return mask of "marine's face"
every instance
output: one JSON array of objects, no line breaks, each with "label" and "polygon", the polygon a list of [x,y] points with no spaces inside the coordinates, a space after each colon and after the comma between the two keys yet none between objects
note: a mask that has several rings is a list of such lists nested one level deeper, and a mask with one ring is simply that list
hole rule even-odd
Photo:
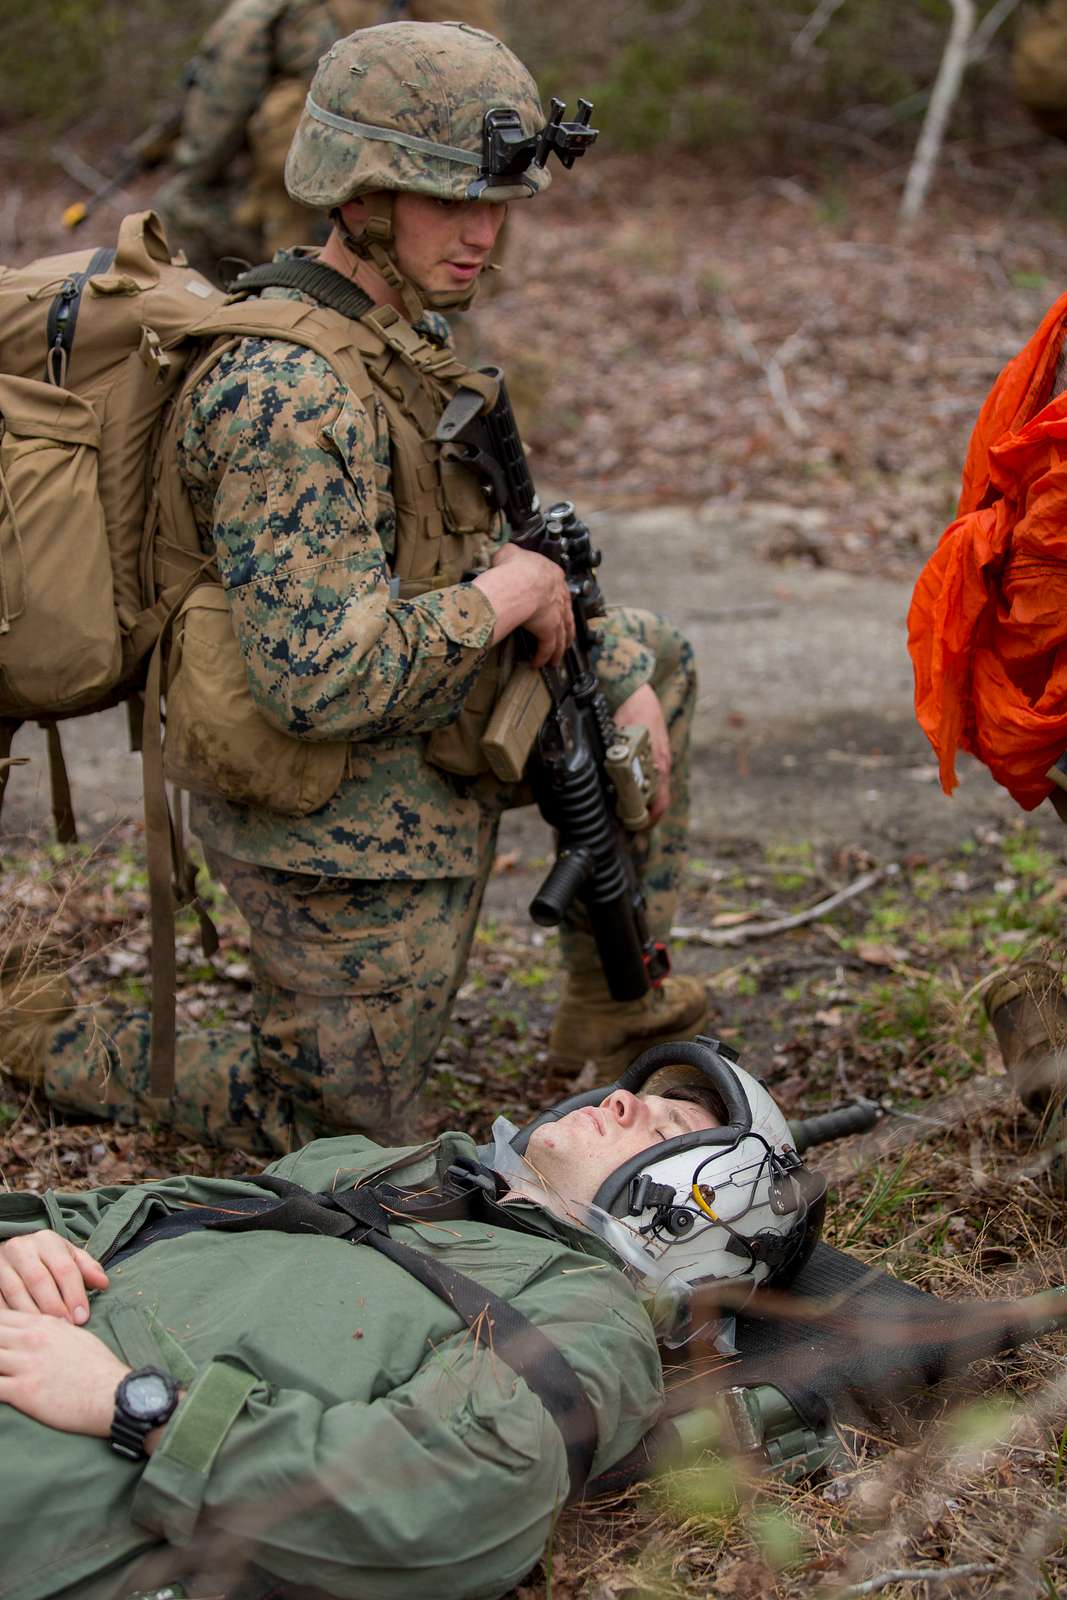
[{"label": "marine's face", "polygon": [[395,259],[402,273],[422,290],[433,293],[463,293],[471,288],[488,262],[507,211],[507,205],[473,201],[444,202],[417,194],[399,193],[394,197],[393,222]]},{"label": "marine's face", "polygon": [[530,1138],[525,1159],[547,1187],[566,1200],[591,1202],[603,1182],[625,1162],[661,1142],[720,1124],[703,1106],[655,1095],[639,1097],[625,1090],[614,1090],[599,1106],[582,1108],[536,1130]]}]

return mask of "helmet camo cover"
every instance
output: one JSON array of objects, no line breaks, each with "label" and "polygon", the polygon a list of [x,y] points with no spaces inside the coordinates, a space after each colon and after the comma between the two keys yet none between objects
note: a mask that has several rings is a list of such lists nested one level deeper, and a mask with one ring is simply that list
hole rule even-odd
[{"label": "helmet camo cover", "polygon": [[387,23],[357,32],[335,43],[319,64],[286,162],[285,183],[291,197],[311,207],[331,210],[365,193],[400,190],[451,202],[474,197],[500,202],[540,192],[551,182],[547,168],[533,161],[511,181],[479,189],[475,181],[482,169],[486,113],[506,109],[514,112],[523,137],[535,138],[545,123],[536,83],[517,57],[495,37],[462,23]]}]

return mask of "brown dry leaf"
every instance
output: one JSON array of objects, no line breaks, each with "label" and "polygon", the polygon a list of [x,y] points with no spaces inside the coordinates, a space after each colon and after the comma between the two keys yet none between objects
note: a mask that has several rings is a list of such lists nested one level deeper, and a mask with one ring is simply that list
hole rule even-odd
[{"label": "brown dry leaf", "polygon": [[1037,904],[1044,906],[1058,903],[1067,898],[1067,877],[1057,880],[1048,891],[1038,898]]},{"label": "brown dry leaf", "polygon": [[839,1007],[832,1007],[815,1012],[813,1019],[814,1023],[826,1027],[837,1028],[842,1025],[844,1018],[843,1010]]},{"label": "brown dry leaf", "polygon": [[873,941],[861,941],[856,947],[856,956],[869,965],[886,967],[890,968],[908,961],[909,953],[900,947]]},{"label": "brown dry leaf", "polygon": [[755,915],[752,911],[717,912],[710,920],[710,926],[714,928],[726,928],[752,921]]},{"label": "brown dry leaf", "polygon": [[514,850],[500,853],[494,858],[493,869],[494,876],[513,871],[521,862],[521,852]]}]

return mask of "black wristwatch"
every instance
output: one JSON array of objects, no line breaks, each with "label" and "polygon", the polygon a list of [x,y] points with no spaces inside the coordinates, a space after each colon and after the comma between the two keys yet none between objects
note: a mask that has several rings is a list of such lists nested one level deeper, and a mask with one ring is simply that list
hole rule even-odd
[{"label": "black wristwatch", "polygon": [[144,1440],[153,1429],[162,1425],[170,1418],[177,1406],[180,1395],[179,1386],[168,1373],[153,1367],[144,1367],[128,1373],[118,1385],[115,1398],[115,1408],[110,1431],[110,1445],[113,1450],[131,1460],[139,1461],[145,1458]]}]

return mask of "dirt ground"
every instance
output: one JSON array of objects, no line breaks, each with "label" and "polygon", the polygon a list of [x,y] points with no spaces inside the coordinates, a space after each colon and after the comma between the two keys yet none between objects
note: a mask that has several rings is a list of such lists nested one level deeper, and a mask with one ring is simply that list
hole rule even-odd
[{"label": "dirt ground", "polygon": [[[694,736],[692,855],[677,921],[676,966],[710,978],[711,1027],[769,1082],[790,1115],[866,1093],[891,1107],[889,1131],[828,1153],[835,1181],[828,1236],[938,1294],[982,1300],[1064,1281],[1062,1213],[1029,1122],[1014,1107],[980,1005],[982,980],[1020,954],[1061,958],[1067,836],[1048,807],[1027,819],[976,763],[963,762],[957,795],[941,795],[930,750],[914,722],[903,625],[914,574],[950,516],[967,434],[986,388],[1063,286],[1067,230],[1045,192],[1067,168],[1047,154],[1042,193],[1020,180],[1018,152],[989,169],[948,172],[917,235],[897,238],[886,175],[830,182],[801,172],[752,185],[683,160],[669,170],[611,158],[537,216],[517,216],[510,279],[479,317],[485,349],[511,367],[544,499],[571,494],[597,533],[608,599],[665,610],[693,639],[702,683]],[[901,1570],[960,1569],[939,1594],[1067,1593],[1061,1501],[1066,1413],[1045,1384],[1062,1373],[1065,1347],[1053,1339],[986,1372],[986,1385],[1015,1407],[1010,1425],[918,1441],[850,1435],[851,1469],[797,1491],[671,1485],[565,1521],[550,1564],[518,1592],[518,1600],[694,1600],[705,1595],[792,1597]],[[67,946],[78,996],[145,999],[148,947],[137,759],[126,754],[120,713],[73,725],[66,735],[84,847],[67,855],[48,846],[45,763],[36,730],[23,730],[3,825],[3,938],[45,928]],[[459,1122],[481,1133],[499,1108],[521,1118],[541,1103],[545,1039],[560,981],[551,948],[524,909],[547,864],[548,836],[535,816],[508,818],[470,972],[431,1074],[424,1130]],[[240,1172],[248,1162],[185,1146],[162,1130],[66,1124],[11,1087],[1,1101],[0,1180],[16,1187],[135,1181],[181,1165]],[[221,901],[222,954],[206,964],[189,921],[181,924],[179,1025],[247,1019],[248,967],[239,920]],[[58,245],[50,200],[30,217],[5,212],[8,260]],[[775,935],[759,929],[860,883],[868,886],[827,914]],[[877,1591],[918,1594],[924,1583],[902,1579]]]}]

